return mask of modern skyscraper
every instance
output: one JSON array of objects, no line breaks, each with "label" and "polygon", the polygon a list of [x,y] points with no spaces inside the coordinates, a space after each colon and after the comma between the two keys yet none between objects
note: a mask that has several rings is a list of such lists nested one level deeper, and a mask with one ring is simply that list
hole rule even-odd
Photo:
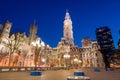
[{"label": "modern skyscraper", "polygon": [[96,31],[96,36],[98,43],[100,46],[101,50],[106,50],[110,51],[115,49],[114,44],[112,37],[112,35],[110,30],[106,25],[105,27],[97,28]]},{"label": "modern skyscraper", "polygon": [[[118,41],[118,49],[120,49],[120,38]],[[119,33],[120,36],[120,30],[118,31]]]},{"label": "modern skyscraper", "polygon": [[118,45],[118,49],[120,49],[120,40],[119,38]]},{"label": "modern skyscraper", "polygon": [[100,50],[103,56],[104,64],[105,62],[105,68],[107,72],[108,68],[110,68],[110,60],[111,56],[114,52],[115,49],[113,41],[112,36],[110,29],[106,26],[105,27],[97,28],[96,31],[96,36],[98,43],[100,46]]}]

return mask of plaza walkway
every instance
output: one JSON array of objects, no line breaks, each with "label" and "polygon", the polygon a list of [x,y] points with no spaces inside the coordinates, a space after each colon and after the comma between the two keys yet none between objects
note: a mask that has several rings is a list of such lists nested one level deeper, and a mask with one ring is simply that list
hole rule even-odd
[{"label": "plaza walkway", "polygon": [[[67,80],[66,78],[71,75],[72,76],[74,72],[74,71],[78,71],[80,69],[73,69],[69,70],[58,70],[46,71],[42,71],[42,76],[30,76],[30,72],[1,72],[0,75],[0,80]],[[120,69],[116,69],[113,71],[106,71],[103,69],[102,68],[100,72],[94,72],[94,69],[85,68],[81,70],[84,71],[86,76],[90,77],[91,79],[92,80],[120,80]]]}]

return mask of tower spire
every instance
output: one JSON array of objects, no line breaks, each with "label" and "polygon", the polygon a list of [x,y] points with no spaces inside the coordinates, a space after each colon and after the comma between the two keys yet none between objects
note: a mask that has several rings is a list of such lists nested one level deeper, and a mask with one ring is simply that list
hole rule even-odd
[{"label": "tower spire", "polygon": [[65,20],[69,19],[70,21],[71,19],[67,8],[66,11]]},{"label": "tower spire", "polygon": [[70,44],[68,45],[73,46],[74,44],[74,43],[73,39],[74,41],[73,37],[72,24],[71,18],[67,9],[66,8],[66,13],[64,23],[64,38],[67,44]]},{"label": "tower spire", "polygon": [[63,39],[62,37],[61,42],[59,42],[58,46],[62,46],[66,45],[70,47],[70,46],[74,46],[73,32],[72,29],[72,23],[68,10],[66,8],[65,20],[64,18],[63,26],[63,30],[64,28],[63,33]]}]

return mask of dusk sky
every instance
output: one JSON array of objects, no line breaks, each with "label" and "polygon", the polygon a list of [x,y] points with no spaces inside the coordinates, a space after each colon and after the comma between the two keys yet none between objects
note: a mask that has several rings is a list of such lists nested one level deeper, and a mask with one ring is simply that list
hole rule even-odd
[{"label": "dusk sky", "polygon": [[7,20],[11,21],[13,23],[11,31],[12,33],[17,31],[22,32],[26,32],[27,36],[29,34],[30,24],[33,24],[35,19],[38,25],[38,29],[37,34],[44,42],[48,44],[52,47],[56,47],[59,41],[61,41],[61,39],[63,36],[63,23],[66,11],[67,8],[70,14],[73,24],[73,33],[75,44],[81,47],[81,40],[86,37],[90,37],[92,40],[96,40],[96,36],[95,32],[96,28],[98,28],[104,26],[108,26],[111,30],[116,49],[118,40],[120,37],[118,31],[120,28],[120,0],[0,0],[0,24],[2,24]]}]

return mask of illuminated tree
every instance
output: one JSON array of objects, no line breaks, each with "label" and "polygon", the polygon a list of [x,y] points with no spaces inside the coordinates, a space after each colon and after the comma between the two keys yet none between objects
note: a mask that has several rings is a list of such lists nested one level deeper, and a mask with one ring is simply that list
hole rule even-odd
[{"label": "illuminated tree", "polygon": [[38,63],[40,55],[41,47],[39,47],[37,46],[39,45],[35,46],[35,54],[34,63],[36,68],[37,66],[39,62]]},{"label": "illuminated tree", "polygon": [[18,52],[18,50],[21,45],[21,44],[24,40],[23,36],[21,35],[19,34],[21,33],[18,33],[11,35],[9,39],[7,44],[5,44],[7,48],[8,46],[9,50],[9,61],[8,66],[11,66],[12,61],[13,53]]}]

